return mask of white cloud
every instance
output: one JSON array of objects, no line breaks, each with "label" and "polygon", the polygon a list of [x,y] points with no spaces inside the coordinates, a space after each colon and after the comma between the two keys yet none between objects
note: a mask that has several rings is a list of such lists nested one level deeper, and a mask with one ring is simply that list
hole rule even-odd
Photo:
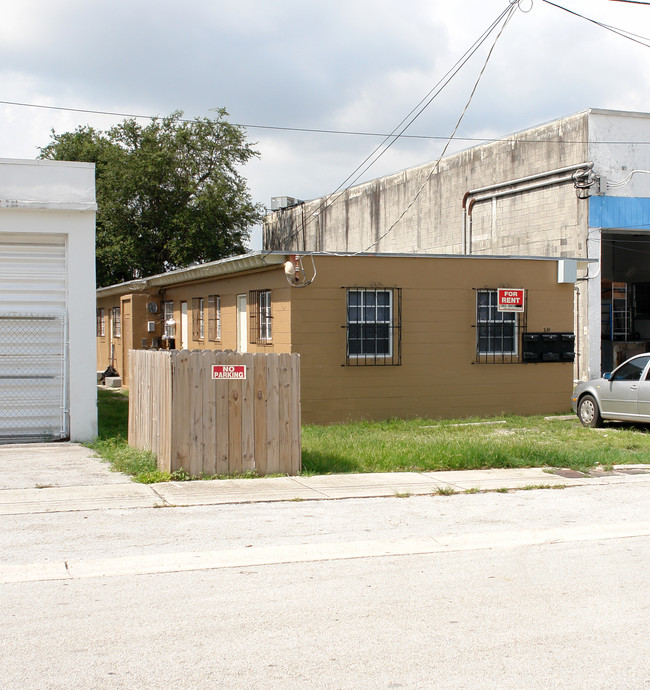
[{"label": "white cloud", "polygon": [[[335,0],[307,3],[297,0],[238,0],[196,0],[182,4],[174,0],[114,0],[110,3],[92,3],[82,0],[23,0],[4,9],[0,32],[0,99],[101,110],[162,115],[181,108],[189,116],[209,114],[210,108],[225,106],[236,123],[379,132],[390,132],[434,85],[508,4],[508,0],[404,0]],[[458,134],[499,136],[590,107],[649,110],[650,51],[538,0],[533,0],[530,13],[516,12],[497,45]],[[249,130],[250,139],[257,140],[263,157],[244,168],[255,199],[269,205],[271,196],[287,194],[307,198],[333,191],[381,141],[375,138]],[[33,157],[48,142],[51,127],[63,132],[85,123],[104,129],[120,118],[0,105],[0,156]],[[414,123],[408,133],[449,136],[484,62],[492,37],[454,80]],[[562,0],[566,6],[600,20],[650,36],[650,7],[606,0]],[[404,139],[390,149],[364,178],[378,176],[433,159],[443,146],[439,141]],[[522,0],[521,7],[530,8],[531,0]]]}]

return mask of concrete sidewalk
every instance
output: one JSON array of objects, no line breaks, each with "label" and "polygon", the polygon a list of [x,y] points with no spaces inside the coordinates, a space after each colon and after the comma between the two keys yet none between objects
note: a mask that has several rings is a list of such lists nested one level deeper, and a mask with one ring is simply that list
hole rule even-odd
[{"label": "concrete sidewalk", "polygon": [[598,470],[585,474],[569,470],[545,470],[541,468],[363,474],[351,474],[160,483],[149,485],[136,484],[123,475],[109,471],[107,465],[93,455],[92,451],[74,444],[39,444],[16,446],[0,446],[0,515],[136,508],[197,506],[241,503],[401,496],[539,488],[555,486],[602,485],[625,482],[650,481],[650,464],[641,465],[617,466],[609,474]]}]

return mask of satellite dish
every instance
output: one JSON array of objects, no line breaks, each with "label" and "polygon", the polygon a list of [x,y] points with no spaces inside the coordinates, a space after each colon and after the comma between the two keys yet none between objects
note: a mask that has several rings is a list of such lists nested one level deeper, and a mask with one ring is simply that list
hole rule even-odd
[{"label": "satellite dish", "polygon": [[151,302],[147,304],[147,308],[148,312],[152,314],[156,314],[158,311],[158,304],[154,302]]}]

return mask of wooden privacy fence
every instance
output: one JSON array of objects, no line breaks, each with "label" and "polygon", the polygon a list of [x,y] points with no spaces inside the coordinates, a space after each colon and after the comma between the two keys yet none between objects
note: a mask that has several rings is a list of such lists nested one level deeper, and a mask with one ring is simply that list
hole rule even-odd
[{"label": "wooden privacy fence", "polygon": [[[299,474],[301,466],[300,360],[298,354],[245,354],[215,351],[160,351],[130,350],[130,368],[128,443],[134,447],[153,451],[157,456],[159,469],[170,472],[183,469],[193,475],[237,474],[254,470],[260,475],[272,473]],[[246,366],[246,379],[212,379],[212,365]]]}]

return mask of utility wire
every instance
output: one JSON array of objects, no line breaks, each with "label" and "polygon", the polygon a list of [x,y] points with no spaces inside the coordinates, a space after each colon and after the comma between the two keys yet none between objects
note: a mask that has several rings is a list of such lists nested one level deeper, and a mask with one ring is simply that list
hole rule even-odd
[{"label": "utility wire", "polygon": [[[508,5],[445,75],[427,94],[402,120],[393,130],[335,190],[323,198],[313,215],[287,237],[282,238],[283,242],[289,242],[313,223],[315,218],[327,208],[331,206],[399,139],[403,137],[405,132],[433,101],[458,73],[505,17],[511,17],[518,5],[518,0],[512,0]],[[447,149],[450,143],[450,138],[446,137],[447,141],[443,154]],[[456,132],[460,123],[460,119],[454,131]]]},{"label": "utility wire", "polygon": [[371,248],[377,245],[399,224],[402,219],[419,198],[423,190],[427,186],[433,175],[437,173],[440,167],[440,163],[452,141],[471,103],[494,50],[505,28],[508,24],[517,8],[517,4],[513,3],[508,8],[505,14],[505,19],[490,49],[464,108],[449,138],[435,164],[411,201],[404,209],[400,215],[378,239],[372,243],[362,252],[357,252],[356,254],[368,252]]},{"label": "utility wire", "polygon": [[[391,226],[374,242],[363,251],[366,252],[378,244],[391,232],[417,200],[433,175],[438,171],[440,163],[452,141],[468,108],[495,46],[505,27],[510,20],[519,3],[514,0],[482,36],[479,43],[474,49],[472,54],[487,37],[498,23],[507,15],[506,19],[494,42],[468,101],[452,133],[426,179],[410,203]],[[632,33],[588,18],[561,6],[548,0],[543,1],[557,8],[562,9],[578,17],[586,20],[646,47],[650,47],[650,39]],[[287,237],[282,239],[286,242],[291,240],[313,222],[313,218],[322,212],[326,207],[331,206],[341,195],[342,193],[333,197],[329,194],[320,205],[310,220]],[[372,158],[382,145],[392,137],[392,132],[355,171],[335,190],[334,195],[361,168]],[[402,132],[393,139],[386,150],[401,136],[409,136],[403,133],[424,109],[424,107],[406,126]],[[356,177],[352,184],[375,162],[373,161]],[[411,115],[409,114],[398,127]]]},{"label": "utility wire", "polygon": [[[451,81],[485,41],[503,18],[511,10],[509,5],[492,23],[456,63],[427,94],[402,120],[393,130],[353,172],[334,190],[334,194],[349,182],[353,184],[400,138],[405,135],[406,131]],[[386,148],[382,149],[383,144],[387,144]],[[365,164],[369,164],[362,170]],[[355,178],[354,175],[359,172]]]},{"label": "utility wire", "polygon": [[[331,129],[236,123],[230,123],[235,127],[239,127],[247,129],[259,129],[286,132],[371,137],[389,139],[398,135],[394,133],[388,133]],[[146,119],[151,120],[162,119],[161,115],[147,115],[110,111],[86,109],[11,101],[0,100],[0,105],[4,105],[40,109],[44,109],[87,114],[93,114],[134,119]],[[616,140],[601,140],[597,141],[589,140],[546,139],[542,140],[518,138],[516,142],[528,144],[545,144],[552,143],[575,144],[614,145],[649,145],[650,141]],[[487,143],[514,141],[512,134],[502,137],[474,137],[455,135],[455,141],[461,141]],[[430,140],[446,141],[449,135],[437,135],[409,134],[404,132],[399,134],[399,139]],[[198,118],[175,118],[180,122],[192,124],[198,122]]]},{"label": "utility wire", "polygon": [[586,16],[555,3],[550,0],[541,0],[547,4],[591,23],[643,46],[650,48],[650,38],[644,37],[622,29],[597,21]]}]

